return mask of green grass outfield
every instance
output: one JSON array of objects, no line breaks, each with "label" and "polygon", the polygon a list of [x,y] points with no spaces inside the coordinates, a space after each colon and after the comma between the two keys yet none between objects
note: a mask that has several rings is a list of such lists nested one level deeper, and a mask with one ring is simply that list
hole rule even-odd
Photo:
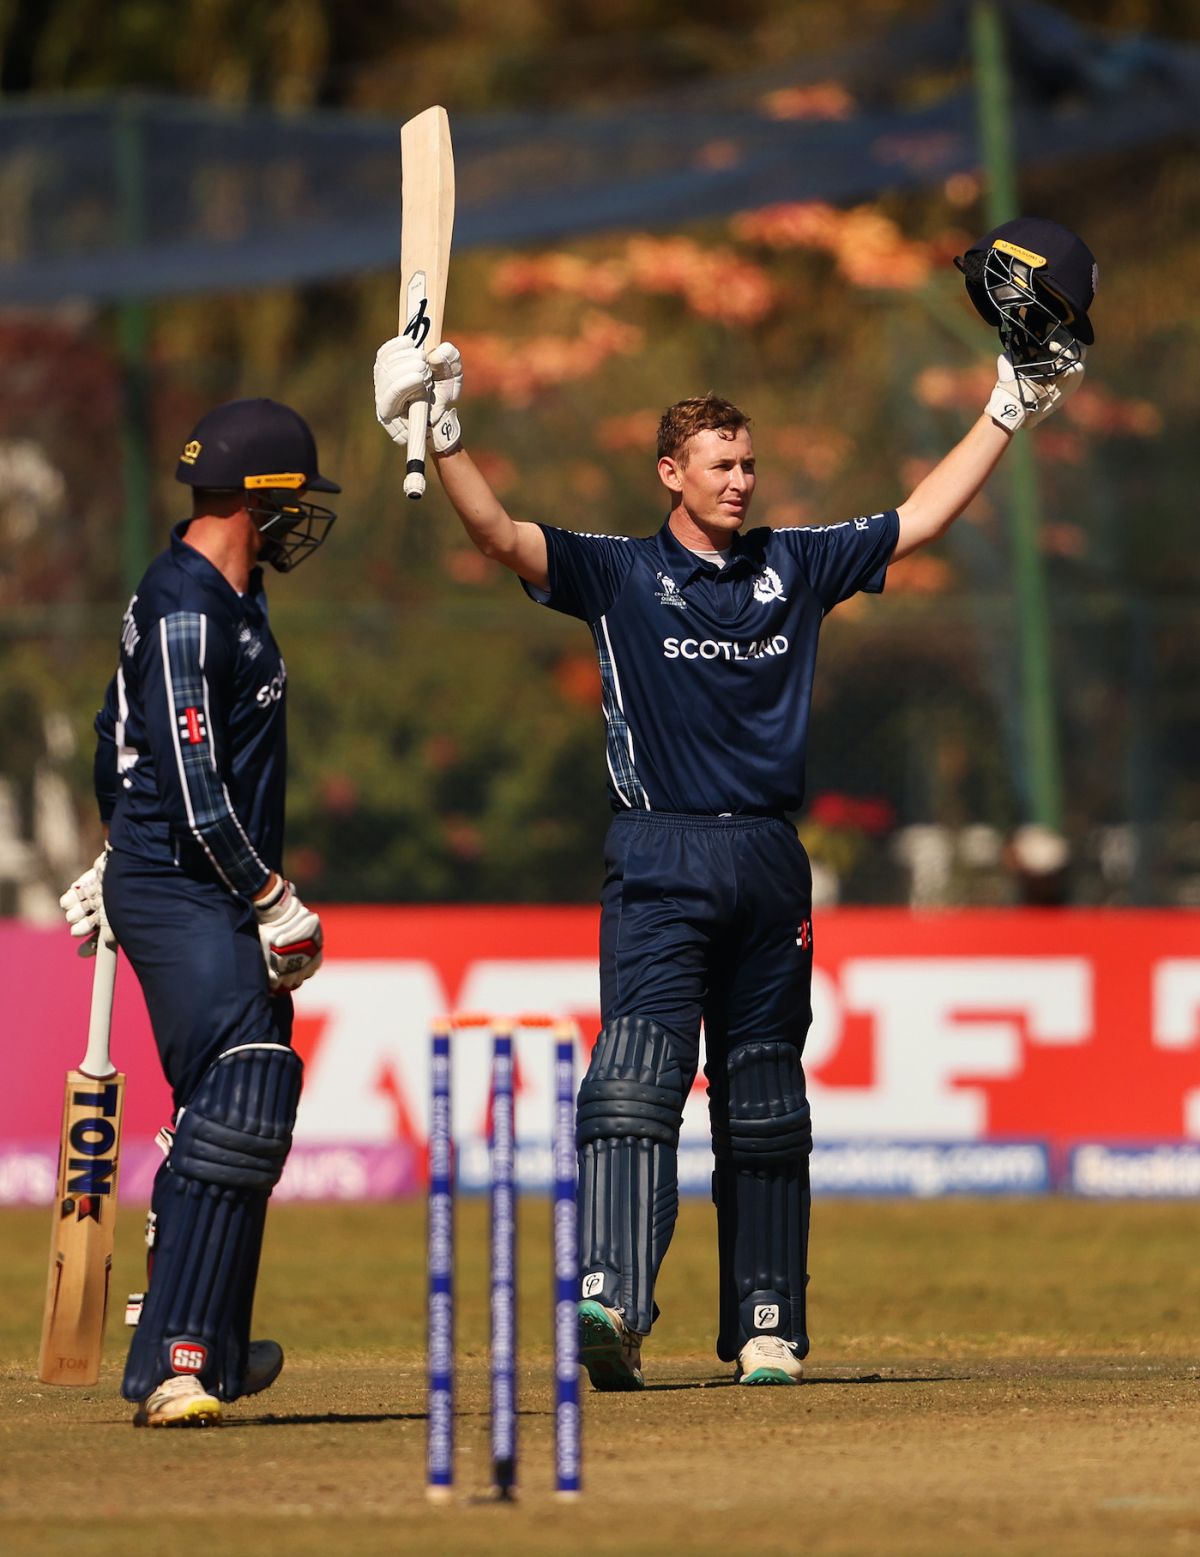
[{"label": "green grass outfield", "polygon": [[48,1232],[48,1212],[0,1211],[6,1282],[0,1321],[0,1552],[15,1554],[233,1554],[520,1553],[857,1554],[1148,1554],[1200,1551],[1200,1205],[1035,1201],[819,1202],[814,1218],[808,1381],[801,1389],[734,1389],[710,1349],[715,1308],[711,1206],[687,1200],[659,1290],[664,1315],[646,1352],[647,1392],[638,1396],[585,1394],[585,1498],[569,1507],[551,1499],[547,1206],[533,1201],[522,1208],[520,1504],[507,1508],[482,1501],[487,1488],[486,1237],[483,1202],[460,1206],[459,1499],[449,1508],[428,1508],[423,1495],[424,1416],[423,1205],[277,1207],[270,1220],[255,1332],[283,1341],[289,1365],[271,1392],[231,1408],[220,1431],[135,1433],[118,1393],[124,1292],[140,1285],[142,1212],[122,1207],[107,1368],[97,1389],[49,1389],[34,1378]]}]

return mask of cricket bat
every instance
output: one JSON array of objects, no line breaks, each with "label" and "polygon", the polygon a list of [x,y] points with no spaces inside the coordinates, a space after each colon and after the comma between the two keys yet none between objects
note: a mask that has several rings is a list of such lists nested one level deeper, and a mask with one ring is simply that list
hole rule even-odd
[{"label": "cricket bat", "polygon": [[102,929],[96,950],[93,988],[86,1052],[78,1069],[67,1072],[59,1152],[56,1197],[52,1216],[51,1245],[38,1374],[44,1384],[94,1385],[99,1377],[114,1241],[120,1135],[125,1076],[116,1072],[108,1055],[117,959],[116,943],[107,929]]},{"label": "cricket bat", "polygon": [[[399,330],[425,353],[442,341],[443,314],[454,218],[455,191],[453,157],[448,118],[445,109],[435,105],[408,121],[401,128],[402,196],[401,260]],[[425,491],[425,455],[429,407],[424,401],[411,407],[408,420],[408,457],[403,491],[410,499],[419,499]]]}]

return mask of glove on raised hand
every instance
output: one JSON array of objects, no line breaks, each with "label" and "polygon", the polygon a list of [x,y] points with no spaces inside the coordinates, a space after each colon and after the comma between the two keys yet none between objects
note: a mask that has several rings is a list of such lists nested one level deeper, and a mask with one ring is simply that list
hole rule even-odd
[{"label": "glove on raised hand", "polygon": [[289,882],[280,878],[277,886],[267,898],[253,903],[271,991],[293,990],[317,972],[323,960],[323,934],[318,915],[303,904]]},{"label": "glove on raised hand", "polygon": [[78,955],[85,958],[95,955],[101,929],[109,927],[103,904],[102,881],[110,848],[107,844],[90,868],[75,881],[59,899],[73,938],[79,939]]},{"label": "glove on raised hand", "polygon": [[461,444],[461,430],[456,408],[463,386],[463,373],[462,360],[458,348],[449,342],[443,342],[429,353],[428,359],[433,379],[433,401],[430,416],[430,437],[435,454],[442,455],[452,452]]},{"label": "glove on raised hand", "polygon": [[1002,353],[997,360],[997,380],[984,412],[1010,433],[1024,426],[1036,424],[1054,412],[1083,380],[1085,348],[1078,346],[1079,358],[1052,378],[1034,379],[1020,377],[1007,353]]},{"label": "glove on raised hand", "polygon": [[432,376],[426,360],[416,345],[408,337],[398,336],[384,343],[377,352],[374,368],[375,415],[394,442],[402,446],[407,444],[408,433],[407,420],[409,410],[415,401],[429,399],[432,392]]}]

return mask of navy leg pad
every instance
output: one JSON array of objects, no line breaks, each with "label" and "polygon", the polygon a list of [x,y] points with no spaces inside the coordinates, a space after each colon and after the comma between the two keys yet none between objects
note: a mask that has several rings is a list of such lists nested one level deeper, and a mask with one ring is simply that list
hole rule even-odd
[{"label": "navy leg pad", "polygon": [[678,1063],[670,1054],[669,1035],[656,1024],[646,1019],[626,1017],[607,1025],[600,1033],[578,1096],[577,1143],[633,1136],[677,1147],[684,1100],[683,1079]]},{"label": "navy leg pad", "polygon": [[732,1361],[752,1334],[775,1334],[796,1343],[802,1356],[808,1352],[805,1299],[810,1198],[808,1164],[812,1146],[811,1120],[798,1048],[781,1043],[746,1043],[731,1050],[725,1072],[710,1088],[710,1109],[716,1166],[712,1193],[717,1208],[720,1275],[720,1325],[717,1350],[723,1360]]},{"label": "navy leg pad", "polygon": [[622,1310],[629,1327],[646,1334],[654,1319],[653,1285],[674,1229],[678,1209],[677,1148],[687,1086],[666,1031],[648,1019],[624,1016],[602,1029],[579,1094],[577,1121],[579,1169],[581,1295]]},{"label": "navy leg pad", "polygon": [[165,1176],[156,1187],[157,1226],[152,1277],[127,1364],[122,1391],[128,1399],[141,1400],[172,1373],[195,1373],[209,1391],[229,1400],[240,1395],[248,1351],[250,1317],[268,1198],[282,1171],[290,1147],[301,1083],[302,1063],[289,1047],[265,1044],[244,1046],[220,1056],[203,1076],[179,1121]]}]

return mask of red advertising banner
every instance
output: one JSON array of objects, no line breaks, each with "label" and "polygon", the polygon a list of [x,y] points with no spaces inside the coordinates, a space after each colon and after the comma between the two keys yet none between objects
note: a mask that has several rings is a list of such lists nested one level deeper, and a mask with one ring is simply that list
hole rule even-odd
[{"label": "red advertising banner", "polygon": [[[1079,1141],[1137,1144],[1200,1141],[1200,914],[1146,911],[965,911],[918,915],[906,911],[843,909],[819,915],[815,928],[814,1020],[806,1056],[817,1141],[968,1142],[1037,1139],[1060,1151]],[[396,908],[329,908],[325,967],[298,993],[296,1042],[307,1063],[297,1142],[302,1145],[405,1143],[417,1155],[424,1138],[429,1024],[445,1011],[547,1012],[579,1021],[585,1057],[598,1025],[597,918],[593,908]],[[0,1146],[56,1139],[63,1071],[83,1053],[91,964],[77,958],[65,931],[42,931],[0,921],[9,1084],[0,1095]],[[113,1056],[128,1075],[127,1140],[148,1141],[170,1112],[137,982],[122,964],[114,1017]],[[546,1037],[533,1031],[519,1038],[518,1128],[532,1138],[544,1135],[550,1080]],[[465,1033],[457,1059],[456,1126],[465,1138],[480,1134],[488,1105],[482,1039]],[[685,1116],[684,1145],[708,1137],[701,1077]]]}]

